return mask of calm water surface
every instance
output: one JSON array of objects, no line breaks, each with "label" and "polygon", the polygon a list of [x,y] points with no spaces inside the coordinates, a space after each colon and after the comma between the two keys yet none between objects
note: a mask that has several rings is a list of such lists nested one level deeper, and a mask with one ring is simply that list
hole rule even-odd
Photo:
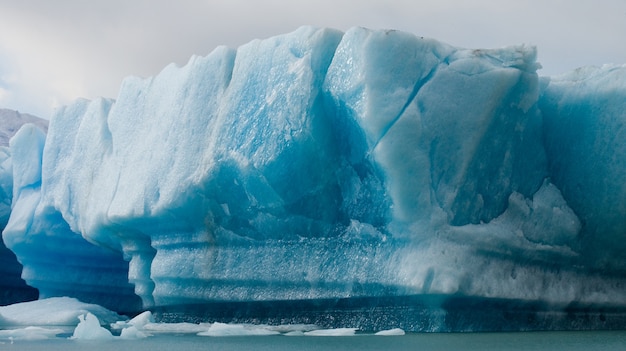
[{"label": "calm water surface", "polygon": [[229,337],[206,337],[183,335],[159,335],[140,340],[87,341],[60,339],[36,341],[17,340],[13,342],[5,341],[0,344],[0,350],[50,350],[120,350],[145,351],[172,350],[186,351],[203,350],[240,350],[245,351],[318,350],[324,349],[333,350],[418,350],[422,351],[441,350],[497,350],[501,351],[512,350],[565,350],[569,351],[582,350],[588,351],[601,350],[626,350],[626,331],[603,331],[599,332],[541,332],[519,333],[415,334],[387,337],[368,335],[359,335],[348,337],[261,336]]}]

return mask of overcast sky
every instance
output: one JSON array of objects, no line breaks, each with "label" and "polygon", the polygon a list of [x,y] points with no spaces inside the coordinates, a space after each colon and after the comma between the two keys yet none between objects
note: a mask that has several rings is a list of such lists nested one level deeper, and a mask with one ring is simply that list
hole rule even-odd
[{"label": "overcast sky", "polygon": [[256,38],[264,38],[292,31],[304,24],[345,30],[354,26],[405,30],[421,36],[434,38],[456,46],[471,48],[492,48],[525,43],[538,46],[541,75],[553,75],[586,65],[600,65],[604,63],[626,63],[626,1],[622,0],[385,0],[282,0],[108,0],[0,0],[0,106],[48,118],[56,106],[66,104],[79,97],[94,98],[99,96],[116,97],[122,78],[131,75],[147,77],[156,74],[169,63],[185,64],[191,55],[206,55],[218,45],[238,46]]}]

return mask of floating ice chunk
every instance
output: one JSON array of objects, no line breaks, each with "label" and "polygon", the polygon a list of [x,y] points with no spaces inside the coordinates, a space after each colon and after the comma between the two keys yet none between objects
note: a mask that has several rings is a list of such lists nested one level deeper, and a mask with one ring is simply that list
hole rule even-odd
[{"label": "floating ice chunk", "polygon": [[398,328],[394,328],[394,329],[385,330],[381,331],[375,333],[375,335],[380,336],[398,336],[405,335],[405,331],[402,329]]},{"label": "floating ice chunk", "polygon": [[208,331],[198,333],[197,335],[202,336],[255,336],[276,335],[281,334],[277,331],[271,330],[268,326],[258,325],[259,326],[252,325],[232,324],[228,324],[216,322],[212,324]]},{"label": "floating ice chunk", "polygon": [[309,331],[321,329],[317,325],[311,324],[283,324],[285,325],[269,326],[263,326],[270,330],[285,334],[294,333],[301,333]]},{"label": "floating ice chunk", "polygon": [[135,327],[139,330],[143,330],[145,326],[149,324],[154,323],[154,319],[152,314],[150,311],[146,311],[136,316],[129,321],[118,321],[110,325],[112,329],[119,330],[131,327]]},{"label": "floating ice chunk", "polygon": [[154,323],[154,319],[152,314],[150,311],[146,311],[131,319],[128,323],[136,327],[140,328],[148,324],[149,323]]},{"label": "floating ice chunk", "polygon": [[84,303],[76,299],[67,297],[57,297],[0,307],[0,326],[76,326],[78,323],[78,317],[88,313],[94,315],[100,320],[108,324],[125,318],[99,305]]},{"label": "floating ice chunk", "polygon": [[110,331],[100,326],[100,322],[96,316],[90,313],[86,313],[88,314],[78,316],[80,322],[76,327],[72,336],[71,339],[94,340],[102,340],[113,339],[113,336]]},{"label": "floating ice chunk", "polygon": [[40,327],[30,326],[28,327],[15,329],[5,330],[0,330],[0,340],[42,340],[54,338],[65,331],[63,329],[53,328],[46,328]]},{"label": "floating ice chunk", "polygon": [[147,323],[143,328],[144,331],[148,331],[154,333],[165,333],[188,334],[194,334],[198,333],[205,332],[210,328],[210,324],[200,323],[202,324],[184,323]]},{"label": "floating ice chunk", "polygon": [[127,328],[125,328],[121,331],[120,338],[123,339],[141,339],[149,337],[151,335],[140,330],[136,327],[135,326],[131,326]]},{"label": "floating ice chunk", "polygon": [[355,334],[358,329],[356,328],[336,328],[334,329],[323,329],[315,330],[307,332],[304,333],[305,336],[351,336],[355,335]]},{"label": "floating ice chunk", "polygon": [[146,311],[136,316],[129,321],[119,321],[115,323],[111,324],[111,328],[117,330],[121,329],[120,338],[123,339],[142,339],[151,336],[151,334],[144,331],[144,328],[149,325],[154,323],[154,319],[152,314],[150,311]]}]

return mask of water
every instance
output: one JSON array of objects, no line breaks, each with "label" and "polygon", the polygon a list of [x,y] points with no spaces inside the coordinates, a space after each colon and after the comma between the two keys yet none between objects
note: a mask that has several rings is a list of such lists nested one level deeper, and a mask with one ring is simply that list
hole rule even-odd
[{"label": "water", "polygon": [[359,335],[348,337],[265,336],[223,337],[203,337],[192,335],[156,335],[146,339],[135,340],[87,341],[60,338],[36,341],[20,340],[0,342],[0,350],[31,351],[41,350],[52,351],[61,350],[65,351],[80,350],[131,350],[135,351],[183,350],[189,351],[200,350],[220,351],[225,350],[258,351],[305,350],[393,350],[447,351],[456,350],[496,350],[501,351],[516,350],[566,350],[570,351],[583,350],[587,351],[602,350],[626,350],[626,331],[602,331],[578,332],[531,332],[509,333],[412,333],[402,336],[387,336]]}]

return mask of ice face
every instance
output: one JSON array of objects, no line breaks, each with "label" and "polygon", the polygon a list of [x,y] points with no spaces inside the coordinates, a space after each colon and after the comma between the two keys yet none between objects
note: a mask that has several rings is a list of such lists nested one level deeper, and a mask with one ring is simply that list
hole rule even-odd
[{"label": "ice face", "polygon": [[444,211],[448,222],[457,225],[490,221],[502,212],[512,191],[519,191],[528,197],[537,189],[545,176],[544,155],[540,141],[540,117],[535,105],[538,89],[534,48],[520,47],[503,50],[458,50],[437,42],[398,32],[375,32],[358,28],[347,32],[334,58],[325,83],[330,99],[335,103],[338,119],[346,120],[364,134],[366,142],[355,140],[350,143],[355,159],[370,163],[382,171],[387,193],[393,204],[392,220],[411,223],[431,219],[434,209]]},{"label": "ice face", "polygon": [[540,103],[544,116],[546,150],[550,155],[550,172],[554,182],[561,190],[569,205],[585,225],[581,234],[581,247],[589,265],[599,267],[611,266],[623,270],[626,266],[624,258],[626,227],[624,216],[626,209],[626,188],[623,181],[626,164],[626,148],[624,126],[626,119],[626,66],[607,65],[599,68],[592,67],[582,68],[568,74],[546,80],[546,86]]},{"label": "ice face", "polygon": [[621,126],[625,86],[622,67],[577,72],[578,78],[538,79],[535,48],[523,46],[491,50],[466,50],[400,32],[354,28],[347,32],[303,27],[292,33],[249,43],[235,50],[221,47],[205,57],[193,57],[185,67],[169,66],[152,79],[126,78],[117,100],[80,100],[56,111],[44,144],[43,135],[27,128],[12,140],[13,210],[3,238],[25,266],[23,277],[45,296],[68,294],[120,309],[138,305],[130,286],[146,308],[211,302],[290,301],[425,295],[537,301],[561,308],[571,303],[624,305],[621,246],[612,244],[621,234]]}]

